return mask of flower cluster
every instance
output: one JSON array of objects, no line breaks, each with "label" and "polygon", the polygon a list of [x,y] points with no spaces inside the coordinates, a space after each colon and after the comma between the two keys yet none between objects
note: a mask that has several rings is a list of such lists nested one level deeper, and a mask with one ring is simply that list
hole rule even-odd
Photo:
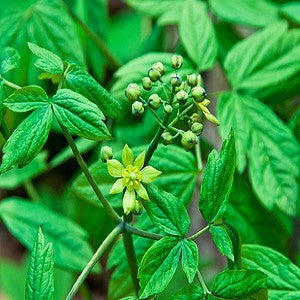
[{"label": "flower cluster", "polygon": [[155,179],[162,173],[151,166],[144,166],[145,158],[145,150],[134,159],[133,151],[126,144],[123,149],[122,154],[122,163],[116,159],[112,159],[111,148],[107,147],[103,147],[101,153],[101,159],[107,162],[107,167],[109,174],[113,177],[118,178],[113,185],[109,192],[111,194],[117,194],[124,191],[123,200],[123,205],[124,213],[127,215],[132,212],[137,214],[141,212],[142,208],[142,203],[136,198],[139,197],[145,200],[149,200],[148,194],[143,184],[148,184],[155,180]]},{"label": "flower cluster", "polygon": [[[157,121],[164,130],[162,134],[163,143],[166,145],[172,143],[175,138],[181,136],[181,143],[185,150],[190,150],[198,141],[198,136],[202,134],[203,124],[202,116],[215,125],[219,125],[217,118],[209,111],[208,106],[211,101],[207,99],[207,95],[202,85],[202,79],[200,74],[189,74],[184,77],[180,76],[179,71],[183,64],[183,58],[179,55],[173,55],[171,61],[172,73],[168,74],[169,78],[167,83],[162,79],[167,76],[165,65],[161,62],[155,62],[148,71],[148,76],[142,78],[141,87],[136,83],[130,83],[125,90],[125,96],[132,102],[132,113],[136,116],[142,115],[147,107],[153,113]],[[175,127],[176,123],[181,120],[187,120],[189,130],[185,131]],[[155,89],[155,92],[145,99],[142,97],[142,87],[145,93]],[[162,120],[156,112],[163,105],[164,119]],[[174,115],[173,120],[169,121],[169,115]]]}]

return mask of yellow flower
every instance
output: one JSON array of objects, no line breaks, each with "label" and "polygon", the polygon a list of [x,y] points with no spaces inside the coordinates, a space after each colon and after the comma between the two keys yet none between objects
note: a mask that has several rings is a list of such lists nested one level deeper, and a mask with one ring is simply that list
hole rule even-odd
[{"label": "yellow flower", "polygon": [[218,126],[220,125],[220,124],[217,118],[209,111],[207,107],[210,103],[210,101],[206,99],[204,101],[200,102],[198,102],[194,101],[195,105],[200,109],[208,120],[214,124]]},{"label": "yellow flower", "polygon": [[135,207],[137,194],[141,198],[145,200],[149,200],[148,194],[142,183],[149,183],[156,179],[161,173],[161,172],[150,166],[147,166],[143,168],[145,159],[145,151],[139,154],[135,160],[132,150],[131,150],[126,143],[122,152],[122,160],[123,164],[117,160],[111,159],[107,161],[107,168],[110,175],[116,178],[118,178],[108,193],[113,194],[121,193],[125,188],[125,192],[123,198],[123,206],[124,212],[127,216]]}]

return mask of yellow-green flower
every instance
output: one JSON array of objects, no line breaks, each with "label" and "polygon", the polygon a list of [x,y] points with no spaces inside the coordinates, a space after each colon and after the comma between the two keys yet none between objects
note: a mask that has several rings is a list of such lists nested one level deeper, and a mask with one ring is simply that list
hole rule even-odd
[{"label": "yellow-green flower", "polygon": [[107,161],[107,168],[110,175],[116,178],[118,178],[111,188],[109,193],[114,194],[121,193],[125,188],[125,192],[123,198],[123,206],[124,212],[127,216],[135,207],[137,194],[141,198],[145,200],[149,200],[148,194],[142,183],[149,183],[156,179],[161,173],[161,172],[150,166],[147,166],[143,168],[145,159],[145,151],[139,154],[135,160],[132,150],[131,150],[126,143],[122,152],[122,160],[123,164],[117,160],[111,159]]}]

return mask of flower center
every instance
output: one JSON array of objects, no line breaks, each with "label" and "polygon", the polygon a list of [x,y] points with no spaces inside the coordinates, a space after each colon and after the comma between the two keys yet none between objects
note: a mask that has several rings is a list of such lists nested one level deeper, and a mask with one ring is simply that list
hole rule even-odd
[{"label": "flower center", "polygon": [[123,170],[122,174],[123,180],[123,185],[129,189],[131,191],[138,188],[142,179],[142,175],[137,167],[130,165],[129,165]]}]

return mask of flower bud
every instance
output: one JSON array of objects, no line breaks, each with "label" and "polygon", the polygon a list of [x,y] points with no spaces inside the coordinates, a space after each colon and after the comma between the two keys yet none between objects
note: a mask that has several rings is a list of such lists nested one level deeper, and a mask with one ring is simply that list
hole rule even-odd
[{"label": "flower bud", "polygon": [[108,161],[106,160],[112,159],[113,155],[113,152],[111,147],[107,146],[103,146],[101,149],[100,156],[101,160],[106,163]]},{"label": "flower bud", "polygon": [[183,64],[183,60],[182,56],[178,55],[173,55],[171,61],[171,65],[174,69],[178,69],[181,68],[182,64]]},{"label": "flower bud", "polygon": [[204,112],[205,117],[211,122],[216,125],[219,126],[220,124],[217,118],[210,113],[211,112],[207,113]]},{"label": "flower bud", "polygon": [[171,114],[173,110],[173,107],[170,105],[168,104],[164,106],[164,112],[168,114]]},{"label": "flower bud", "polygon": [[153,68],[153,67],[148,71],[148,75],[151,81],[154,82],[160,79],[161,75],[160,71],[156,68]]},{"label": "flower bud", "polygon": [[196,123],[196,122],[200,123],[201,122],[201,118],[200,118],[199,114],[195,113],[194,112],[190,118],[191,123]]},{"label": "flower bud", "polygon": [[191,87],[195,87],[197,84],[197,78],[196,74],[189,74],[191,75],[187,75],[187,84]]},{"label": "flower bud", "polygon": [[135,101],[132,105],[132,114],[136,116],[139,116],[143,114],[144,112],[144,108],[142,103],[138,101]]},{"label": "flower bud", "polygon": [[135,201],[135,205],[132,211],[133,214],[138,215],[142,214],[143,208],[142,202],[137,200]]},{"label": "flower bud", "polygon": [[132,83],[128,85],[125,91],[125,94],[128,99],[128,100],[133,101],[138,100],[140,95],[140,88],[136,83]]},{"label": "flower bud", "polygon": [[178,103],[182,105],[186,103],[188,99],[188,93],[186,91],[182,90],[176,93],[176,98],[178,102]]},{"label": "flower bud", "polygon": [[152,86],[152,82],[150,78],[148,77],[143,77],[142,82],[143,88],[148,91],[151,90]]},{"label": "flower bud", "polygon": [[206,99],[204,100],[203,100],[201,104],[205,106],[208,106],[210,104],[210,100]]},{"label": "flower bud", "polygon": [[155,109],[155,110],[159,108],[162,101],[160,97],[156,94],[152,94],[149,98],[149,106],[154,109]]},{"label": "flower bud", "polygon": [[163,144],[166,145],[167,145],[171,144],[173,140],[173,136],[167,131],[165,131],[161,136],[163,140]]},{"label": "flower bud", "polygon": [[194,99],[195,102],[200,102],[204,100],[206,96],[205,90],[200,86],[197,86],[192,89],[192,95]]},{"label": "flower bud", "polygon": [[187,130],[182,136],[181,142],[184,149],[188,151],[189,150],[196,144],[197,144],[198,140],[197,136],[191,130]]},{"label": "flower bud", "polygon": [[194,123],[193,123],[191,127],[191,131],[197,135],[197,136],[201,135],[203,128],[203,124],[199,123],[200,122],[196,122]]},{"label": "flower bud", "polygon": [[199,73],[197,76],[197,86],[202,86],[203,84],[202,77]]},{"label": "flower bud", "polygon": [[157,69],[158,69],[158,70],[162,76],[163,75],[165,74],[165,68],[162,62],[159,61],[152,65],[152,68]]},{"label": "flower bud", "polygon": [[172,75],[171,73],[170,82],[173,87],[178,87],[180,86],[182,82],[181,78],[178,74],[174,73]]}]

